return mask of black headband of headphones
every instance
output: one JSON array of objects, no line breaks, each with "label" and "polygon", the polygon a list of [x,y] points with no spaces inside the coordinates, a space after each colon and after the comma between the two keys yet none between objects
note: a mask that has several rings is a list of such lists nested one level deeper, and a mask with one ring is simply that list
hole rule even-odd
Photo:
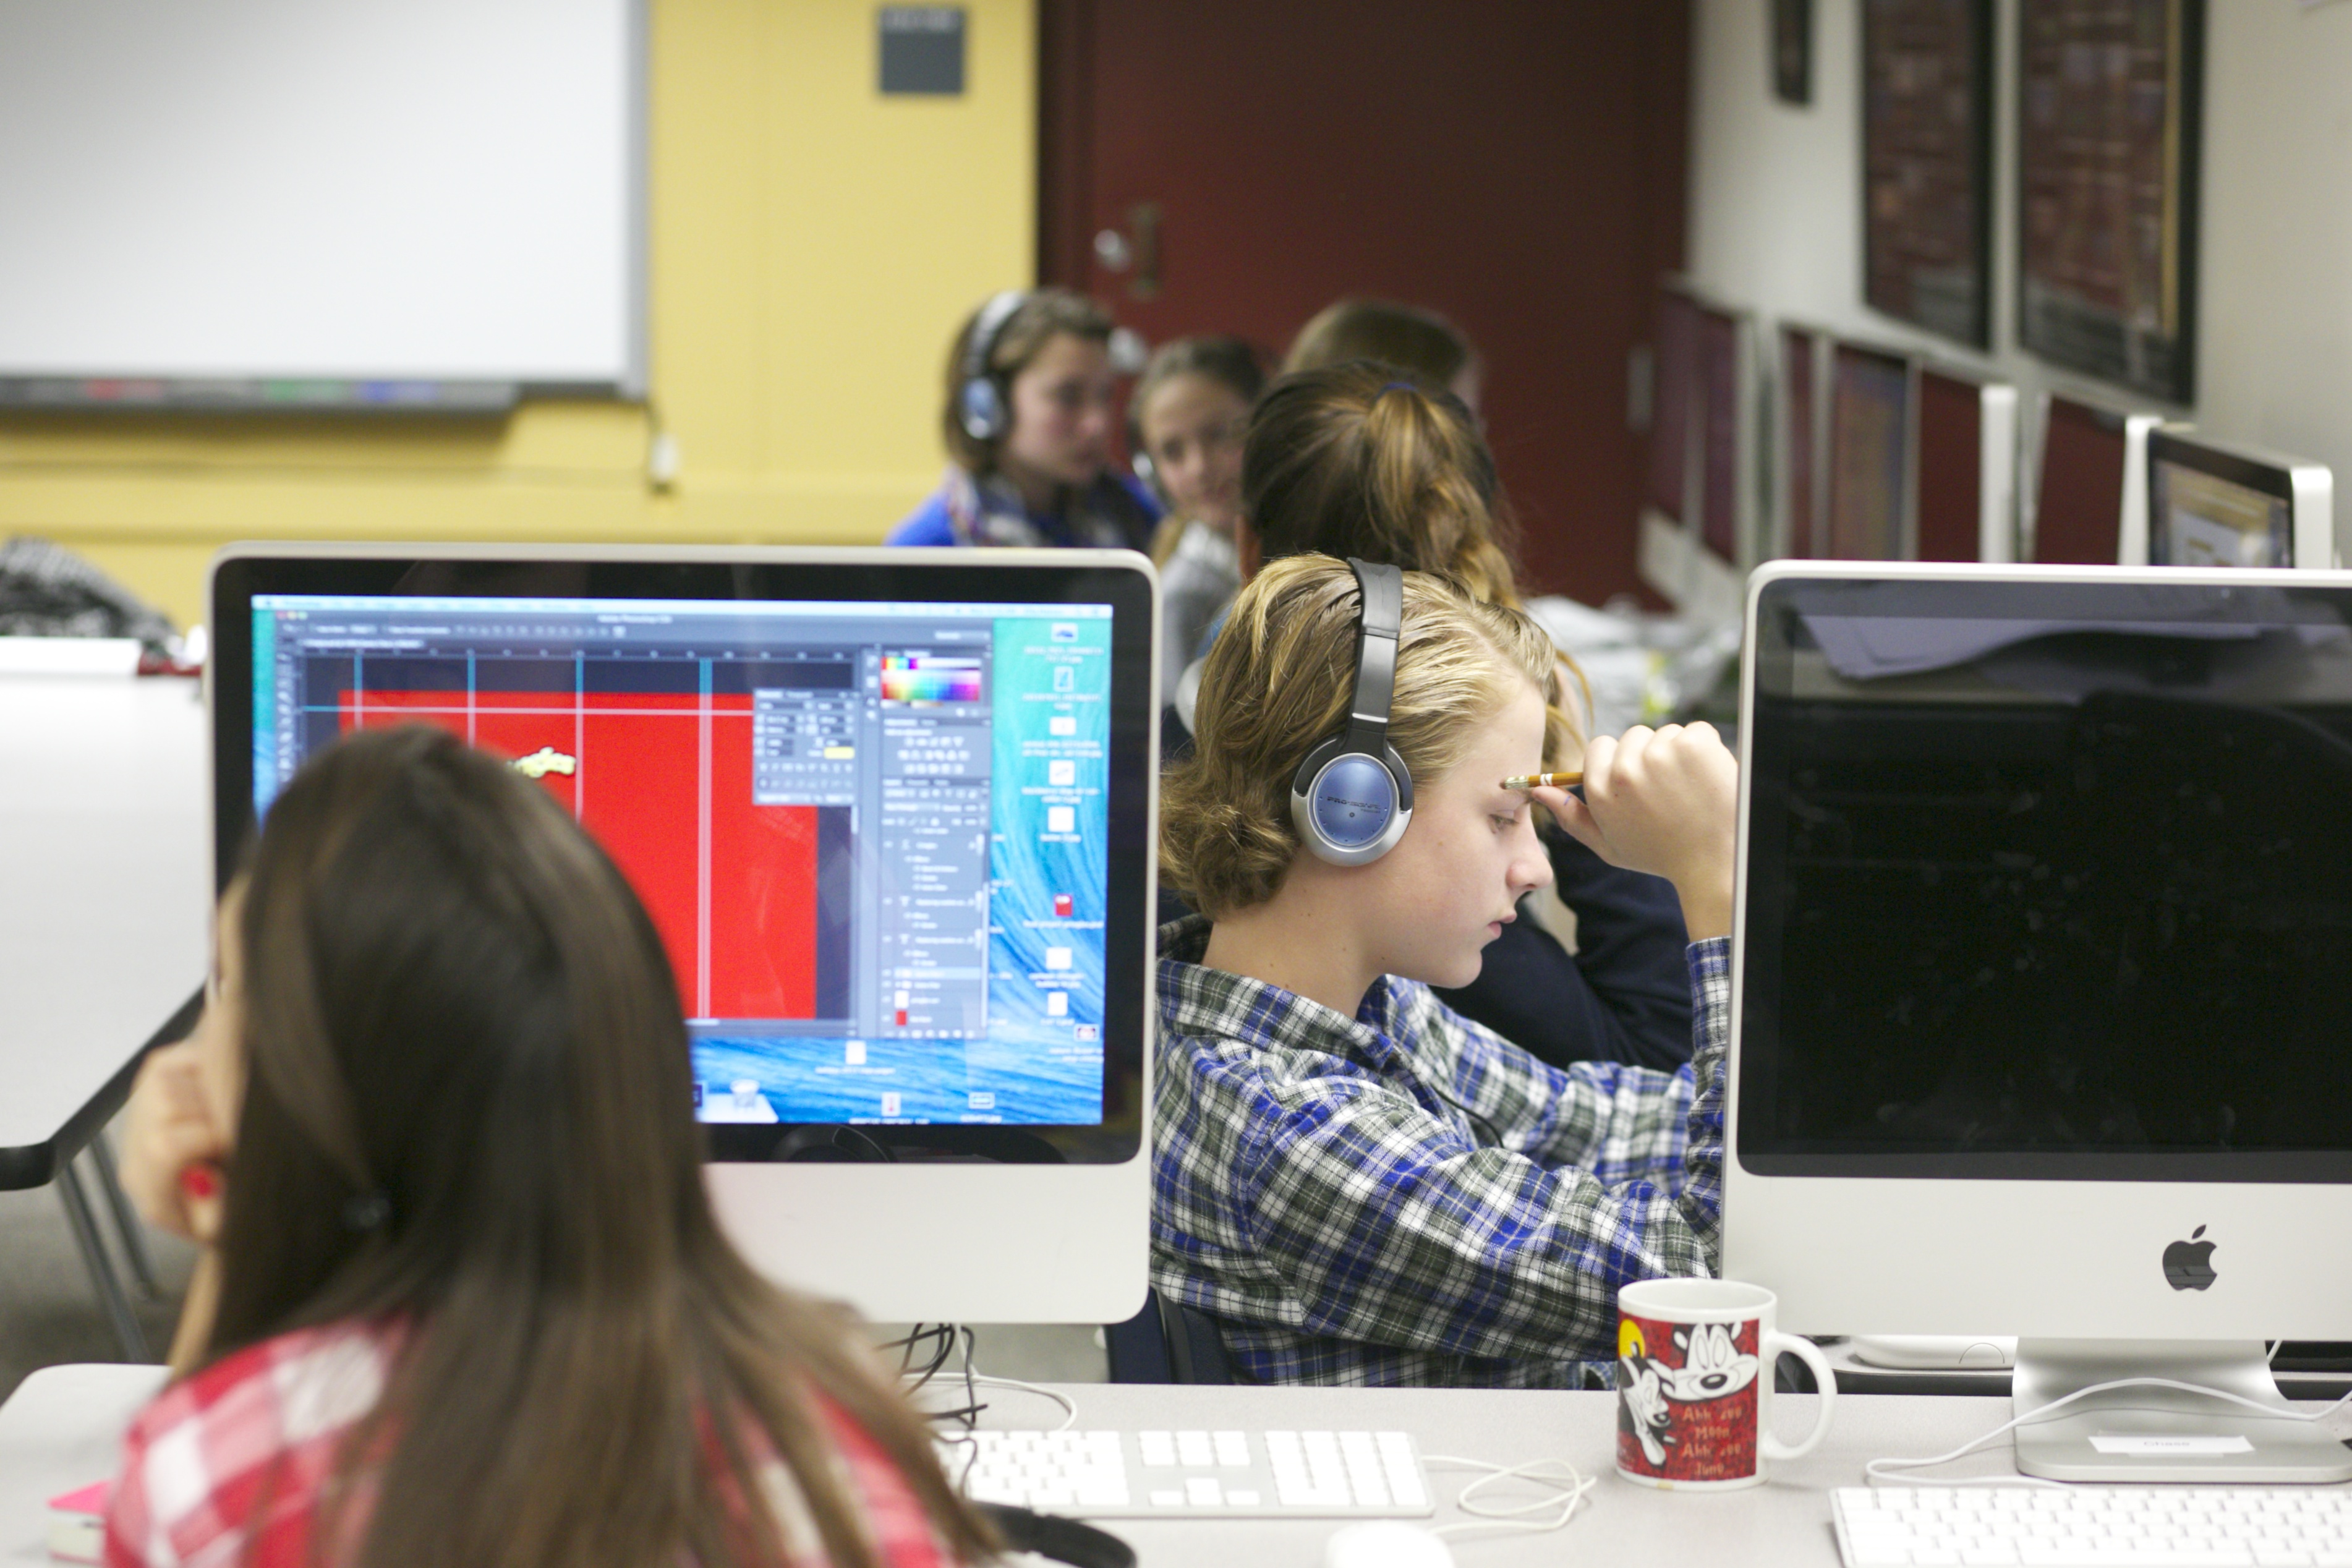
[{"label": "black headband of headphones", "polygon": [[1393,564],[1371,563],[1351,557],[1347,561],[1358,582],[1361,603],[1357,638],[1357,673],[1344,750],[1377,757],[1383,755],[1392,695],[1402,616],[1402,570]]}]

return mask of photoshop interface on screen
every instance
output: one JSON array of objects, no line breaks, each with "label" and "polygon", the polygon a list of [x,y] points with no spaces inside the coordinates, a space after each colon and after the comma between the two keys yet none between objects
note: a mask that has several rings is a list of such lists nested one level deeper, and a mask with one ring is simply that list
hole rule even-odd
[{"label": "photoshop interface on screen", "polygon": [[438,724],[509,758],[599,837],[646,902],[672,961],[694,1041],[698,1112],[706,1121],[1100,1122],[1110,619],[1108,606],[513,599],[257,595],[255,602],[255,795],[259,816],[305,757],[347,731],[408,721]]}]

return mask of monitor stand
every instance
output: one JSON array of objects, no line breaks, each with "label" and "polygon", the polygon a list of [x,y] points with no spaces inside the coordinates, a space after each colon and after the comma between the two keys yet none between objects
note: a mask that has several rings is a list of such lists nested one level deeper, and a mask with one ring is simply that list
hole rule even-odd
[{"label": "monitor stand", "polygon": [[[2173,1389],[2136,1386],[2079,1399],[2046,1420],[2026,1420],[2014,1430],[2016,1467],[2022,1473],[2067,1482],[2332,1483],[2352,1479],[2352,1451],[2315,1423],[2265,1416],[2241,1405]],[[2288,1404],[2278,1392],[2261,1342],[2019,1340],[2012,1386],[2013,1412],[2021,1419],[2079,1389],[2133,1376],[2159,1377],[2223,1390],[2285,1411]]]}]

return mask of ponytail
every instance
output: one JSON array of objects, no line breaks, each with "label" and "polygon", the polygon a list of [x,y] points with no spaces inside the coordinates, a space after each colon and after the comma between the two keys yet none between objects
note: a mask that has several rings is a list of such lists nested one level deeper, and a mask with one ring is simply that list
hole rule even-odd
[{"label": "ponytail", "polygon": [[[1244,510],[1267,563],[1305,552],[1363,559],[1445,576],[1483,602],[1521,610],[1513,519],[1499,489],[1493,457],[1466,406],[1448,393],[1430,393],[1381,363],[1358,361],[1285,375],[1267,391],[1253,416],[1244,458]],[[1559,660],[1590,712],[1590,689],[1580,670],[1563,655]]]}]

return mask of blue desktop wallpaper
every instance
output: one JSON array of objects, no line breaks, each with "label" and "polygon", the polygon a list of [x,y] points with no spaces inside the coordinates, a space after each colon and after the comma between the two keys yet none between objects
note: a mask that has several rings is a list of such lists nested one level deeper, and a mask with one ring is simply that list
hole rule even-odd
[{"label": "blue desktop wallpaper", "polygon": [[[707,1096],[748,1078],[783,1121],[835,1122],[891,1121],[1092,1126],[1101,1121],[1111,621],[1106,617],[1063,621],[1014,616],[993,621],[991,914],[987,1035],[973,1040],[870,1038],[854,1062],[844,1040],[703,1037],[694,1043],[696,1072]],[[885,1115],[881,1096],[898,1096],[896,1115]]]}]

